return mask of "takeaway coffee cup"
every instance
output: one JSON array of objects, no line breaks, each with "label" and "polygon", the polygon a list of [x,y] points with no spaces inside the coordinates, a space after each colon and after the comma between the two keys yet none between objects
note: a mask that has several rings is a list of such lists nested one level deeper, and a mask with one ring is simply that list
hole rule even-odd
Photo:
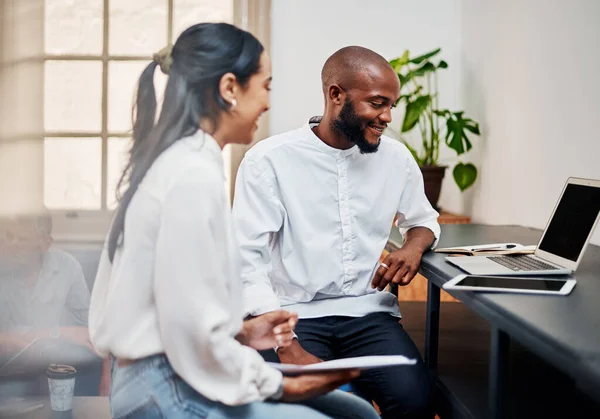
[{"label": "takeaway coffee cup", "polygon": [[50,364],[46,371],[46,375],[48,379],[51,407],[53,411],[64,412],[72,410],[72,402],[75,382],[77,371],[73,366],[56,364]]}]

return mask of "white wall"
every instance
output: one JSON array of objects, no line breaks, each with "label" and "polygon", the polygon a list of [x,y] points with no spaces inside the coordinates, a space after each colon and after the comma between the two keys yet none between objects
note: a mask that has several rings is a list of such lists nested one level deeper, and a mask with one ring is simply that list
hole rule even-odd
[{"label": "white wall", "polygon": [[[272,55],[274,76],[269,130],[274,134],[295,128],[322,111],[323,102],[319,79],[321,66],[330,54],[345,45],[360,45],[373,49],[389,59],[398,56],[407,48],[415,54],[442,46],[442,56],[451,67],[440,75],[441,106],[464,110],[482,124],[483,136],[473,140],[475,147],[465,161],[473,160],[479,166],[480,178],[470,190],[461,194],[447,172],[440,202],[442,207],[451,211],[472,215],[474,221],[493,224],[512,224],[543,228],[567,176],[600,178],[600,136],[596,121],[600,114],[600,58],[596,45],[600,38],[600,1],[594,0],[429,0],[425,1],[383,0],[373,3],[357,0],[272,0]],[[600,228],[592,240],[600,245]],[[391,125],[397,128],[400,123],[398,116]]]},{"label": "white wall", "polygon": [[0,208],[0,216],[13,216],[18,214],[39,212],[43,207],[43,139],[38,136],[43,130],[43,100],[41,100],[43,91],[43,64],[38,60],[31,59],[41,57],[43,49],[43,0],[20,1],[16,0],[2,0],[0,6],[0,194],[2,201]]},{"label": "white wall", "polygon": [[[273,0],[272,9],[271,55],[273,66],[273,88],[271,96],[270,127],[271,135],[296,128],[306,122],[309,117],[322,114],[323,104],[320,77],[321,68],[327,58],[338,49],[350,45],[360,45],[371,49],[390,59],[401,55],[407,48],[416,55],[442,46],[444,57],[450,64],[451,68],[439,81],[445,93],[441,103],[452,107],[459,97],[460,89],[460,43],[459,0],[378,0],[374,3],[360,0]],[[398,128],[402,122],[398,118],[391,124]]]},{"label": "white wall", "polygon": [[[543,2],[534,0],[462,0],[462,63],[464,92],[461,101],[469,112],[481,120],[484,131],[484,144],[479,148],[481,177],[462,203],[445,193],[443,203],[451,203],[453,208],[471,213],[475,221],[497,224],[514,224],[543,228],[565,181],[568,176],[600,178],[600,134],[598,128],[600,113],[600,91],[598,42],[600,38],[600,0],[547,0]],[[600,245],[600,229],[594,235],[593,242]]]}]

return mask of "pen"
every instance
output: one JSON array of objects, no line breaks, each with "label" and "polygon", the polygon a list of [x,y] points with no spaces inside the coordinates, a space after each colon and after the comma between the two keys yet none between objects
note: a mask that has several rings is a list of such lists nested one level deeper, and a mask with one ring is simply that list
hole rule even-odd
[{"label": "pen", "polygon": [[507,244],[509,245],[490,247],[485,247],[473,248],[469,250],[474,252],[476,251],[489,250],[496,250],[511,249],[516,247],[516,245],[512,244]]}]

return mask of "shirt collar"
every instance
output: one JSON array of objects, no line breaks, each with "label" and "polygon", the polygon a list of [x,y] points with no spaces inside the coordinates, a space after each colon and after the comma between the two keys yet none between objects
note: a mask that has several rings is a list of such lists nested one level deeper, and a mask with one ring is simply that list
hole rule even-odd
[{"label": "shirt collar", "polygon": [[190,136],[182,139],[192,150],[198,151],[203,150],[207,151],[210,156],[222,167],[224,166],[223,161],[222,150],[217,141],[209,134],[204,131],[200,129]]},{"label": "shirt collar", "polygon": [[44,253],[41,268],[38,276],[38,280],[34,288],[33,294],[38,300],[47,302],[52,299],[54,294],[58,291],[59,288],[55,282],[57,279],[60,280],[60,269],[57,258],[53,251],[49,250]]},{"label": "shirt collar", "polygon": [[345,157],[353,154],[358,151],[358,147],[355,145],[348,149],[344,150],[339,149],[332,147],[327,144],[316,135],[312,129],[320,123],[322,116],[316,116],[311,118],[302,128],[305,132],[307,137],[313,142],[318,149],[324,152],[337,157]]}]

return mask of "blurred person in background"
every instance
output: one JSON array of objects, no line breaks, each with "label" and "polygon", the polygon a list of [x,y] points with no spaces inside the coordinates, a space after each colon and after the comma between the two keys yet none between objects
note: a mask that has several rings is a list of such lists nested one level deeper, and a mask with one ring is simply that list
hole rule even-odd
[{"label": "blurred person in background", "polygon": [[[379,418],[374,409],[366,401],[334,389],[359,375],[356,371],[308,375],[290,378],[265,363],[256,350],[290,345],[297,315],[281,310],[244,321],[238,250],[232,228],[230,208],[226,194],[222,149],[228,143],[250,144],[259,118],[269,107],[271,64],[259,41],[249,33],[228,24],[203,23],[192,26],[182,33],[173,46],[161,50],[141,74],[138,86],[130,157],[120,183],[124,191],[107,239],[92,294],[89,323],[92,344],[100,354],[112,357],[111,410],[115,418],[201,417],[206,418]],[[157,104],[153,79],[156,66],[169,75],[161,111],[156,122]]]},{"label": "blurred person in background", "polygon": [[[70,254],[52,246],[52,218],[46,211],[42,214],[7,218],[0,221],[0,368],[10,384],[12,371],[32,376],[28,386],[22,387],[17,391],[32,394],[45,391],[45,386],[37,386],[37,376],[51,363],[65,363],[75,366],[81,372],[77,385],[79,394],[97,395],[101,363],[90,343],[87,323],[90,295],[80,263]],[[108,368],[104,368],[101,393],[107,393]]]}]

